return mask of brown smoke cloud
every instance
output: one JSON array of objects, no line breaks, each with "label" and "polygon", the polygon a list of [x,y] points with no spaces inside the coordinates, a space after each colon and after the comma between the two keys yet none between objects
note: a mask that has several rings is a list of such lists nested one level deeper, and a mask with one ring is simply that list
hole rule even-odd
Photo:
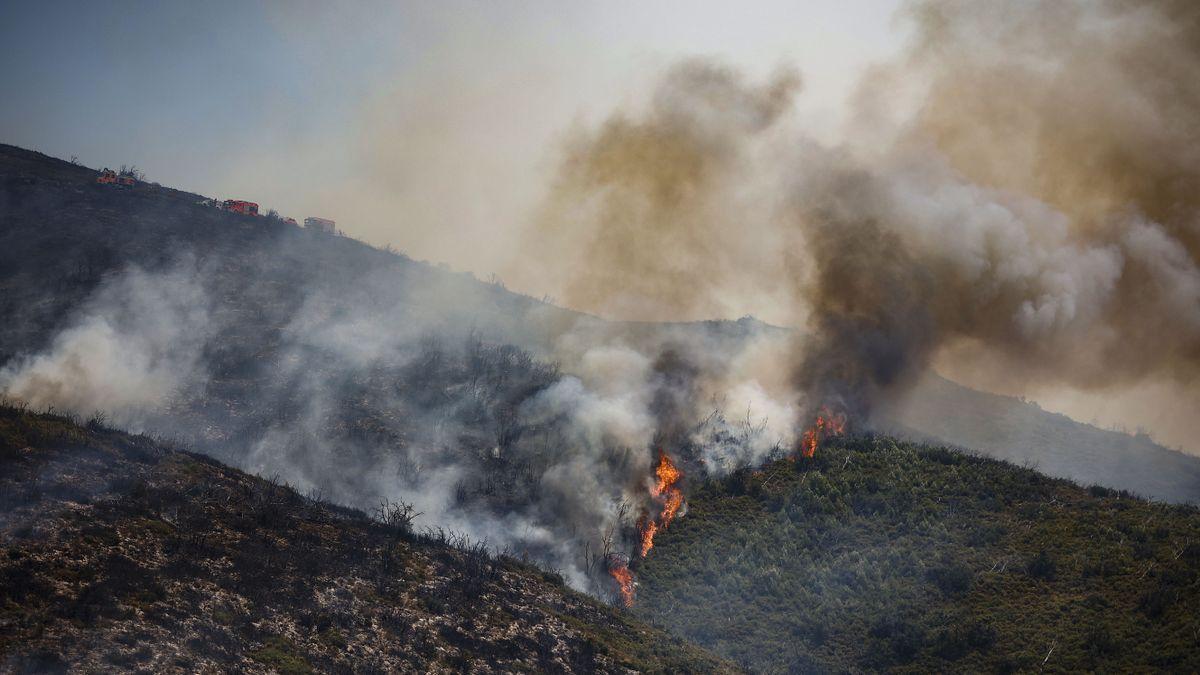
[{"label": "brown smoke cloud", "polygon": [[[874,216],[900,236],[924,269],[934,274],[934,292],[922,301],[934,315],[937,348],[955,344],[960,353],[1000,357],[994,370],[1030,382],[1052,380],[1087,389],[1163,376],[1193,382],[1200,351],[1200,286],[1197,193],[1200,127],[1200,33],[1193,3],[1028,2],[1002,7],[933,1],[912,6],[919,32],[904,73],[928,86],[921,106],[890,152],[910,175],[885,172],[886,190],[903,201]],[[973,199],[976,211],[935,223],[955,199]],[[938,213],[914,211],[913,200],[938,200]],[[913,215],[926,217],[924,223],[903,222]],[[930,172],[943,173],[931,185]],[[836,285],[822,290],[837,295]]]},{"label": "brown smoke cloud", "polygon": [[883,65],[863,81],[846,144],[829,146],[782,125],[797,87],[792,73],[757,86],[725,68],[698,60],[683,64],[665,76],[649,109],[637,117],[622,112],[572,144],[534,232],[571,306],[642,320],[718,313],[757,293],[790,306],[804,328],[794,362],[795,384],[806,405],[838,404],[867,422],[875,405],[899,392],[932,364],[983,371],[996,387],[1062,386],[1089,390],[1167,379],[1193,395],[1200,356],[1200,174],[1200,9],[1186,2],[1065,2],[1041,0],[995,5],[928,0],[910,5],[916,40],[901,62]]},{"label": "brown smoke cloud", "polygon": [[[757,255],[768,242],[762,238],[781,234],[761,227],[769,215],[771,197],[763,194],[766,180],[757,158],[801,84],[795,72],[783,70],[763,84],[748,84],[736,71],[701,60],[680,63],[663,76],[645,113],[637,117],[618,112],[594,132],[580,131],[570,139],[560,170],[523,250],[536,252],[537,262],[531,268],[525,260],[507,274],[524,286],[561,289],[565,305],[628,320],[701,319],[737,312],[754,289],[763,294],[761,280],[782,277],[783,268],[762,269],[771,263]],[[757,269],[741,268],[741,261],[759,258]]]}]

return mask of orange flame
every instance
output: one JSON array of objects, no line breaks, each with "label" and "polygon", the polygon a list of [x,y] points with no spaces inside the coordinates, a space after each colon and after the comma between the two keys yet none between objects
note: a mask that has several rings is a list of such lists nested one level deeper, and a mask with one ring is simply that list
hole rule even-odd
[{"label": "orange flame", "polygon": [[680,478],[682,474],[674,465],[664,451],[659,449],[659,462],[654,471],[658,481],[651,493],[655,496],[659,496],[665,491],[673,487]]},{"label": "orange flame", "polygon": [[683,494],[681,490],[675,488],[668,492],[665,496],[661,518],[661,527],[665,529],[674,518],[678,511],[683,506]]},{"label": "orange flame", "polygon": [[803,457],[809,458],[814,457],[818,442],[816,429],[810,428],[803,433],[800,450]]},{"label": "orange flame", "polygon": [[822,406],[822,411],[825,415],[825,419],[829,434],[835,436],[839,436],[844,434],[847,421],[846,415],[842,413],[834,413],[827,407]]},{"label": "orange flame", "polygon": [[618,561],[611,561],[609,567],[609,573],[618,584],[618,588],[621,598],[622,605],[627,608],[633,607],[634,601],[634,581],[633,574],[624,562]]},{"label": "orange flame", "polygon": [[668,455],[660,448],[658,463],[655,469],[657,481],[650,491],[653,499],[661,505],[659,517],[655,520],[644,516],[639,519],[637,527],[641,541],[639,555],[644,558],[654,546],[654,538],[658,531],[666,528],[675,517],[684,502],[683,491],[676,485],[682,477],[682,472],[675,466]]},{"label": "orange flame", "polygon": [[[683,475],[664,451],[660,447],[655,472],[656,482],[650,489],[650,497],[660,506],[657,518],[652,517],[645,510],[637,520],[636,527],[639,538],[637,556],[644,557],[654,548],[654,538],[657,533],[668,526],[676,516],[684,503],[683,491],[677,485]],[[627,608],[633,607],[634,601],[634,575],[624,557],[615,554],[608,560],[608,573],[617,583],[622,605]]]},{"label": "orange flame", "polygon": [[639,556],[644,557],[654,546],[653,540],[659,526],[654,521],[647,519],[644,514],[638,521],[637,528],[640,534],[641,544],[640,543]]},{"label": "orange flame", "polygon": [[813,425],[803,432],[799,448],[802,455],[807,458],[813,457],[820,442],[830,437],[843,435],[845,431],[846,417],[843,413],[834,413],[826,406],[822,406]]}]

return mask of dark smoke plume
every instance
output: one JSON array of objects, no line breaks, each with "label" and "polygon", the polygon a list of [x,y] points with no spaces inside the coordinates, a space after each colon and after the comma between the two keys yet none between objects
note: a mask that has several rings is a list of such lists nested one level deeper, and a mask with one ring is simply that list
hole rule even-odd
[{"label": "dark smoke plume", "polygon": [[1173,381],[1194,398],[1200,357],[1200,11],[1192,2],[1032,1],[999,4],[929,1],[911,3],[905,14],[916,24],[915,41],[902,59],[869,72],[854,99],[845,141],[832,146],[785,123],[797,80],[791,75],[756,86],[728,68],[693,60],[667,73],[643,114],[621,113],[571,145],[537,230],[557,259],[568,304],[620,316],[650,318],[745,307],[765,297],[788,306],[801,329],[791,365],[802,426],[822,404],[843,408],[860,425],[932,365],[983,370],[996,387],[1055,386],[1092,390],[1149,381]]},{"label": "dark smoke plume", "polygon": [[[898,122],[888,145],[817,159],[822,177],[809,173],[798,182],[798,214],[814,273],[805,289],[815,335],[802,346],[796,382],[810,396],[842,398],[859,415],[869,414],[871,400],[924,370],[942,349],[958,349],[1019,381],[1060,383],[1076,387],[1104,387],[1164,376],[1194,383],[1200,361],[1200,201],[1194,188],[1200,175],[1200,32],[1193,3],[1028,2],[999,6],[933,1],[913,5],[919,37],[908,59],[883,78],[926,89],[912,117]],[[860,98],[880,102],[878,92]]]}]

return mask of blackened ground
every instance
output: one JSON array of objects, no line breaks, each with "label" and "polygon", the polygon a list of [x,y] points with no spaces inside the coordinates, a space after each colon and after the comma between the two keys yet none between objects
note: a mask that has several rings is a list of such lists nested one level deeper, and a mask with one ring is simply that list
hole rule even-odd
[{"label": "blackened ground", "polygon": [[735,672],[736,667],[565,587],[556,576],[447,533],[415,534],[406,527],[403,508],[393,505],[380,511],[385,521],[301,495],[278,483],[249,476],[200,455],[168,448],[148,438],[107,430],[98,419],[86,423],[3,405],[0,418],[0,671],[110,670],[156,672],[238,671],[320,672]]}]

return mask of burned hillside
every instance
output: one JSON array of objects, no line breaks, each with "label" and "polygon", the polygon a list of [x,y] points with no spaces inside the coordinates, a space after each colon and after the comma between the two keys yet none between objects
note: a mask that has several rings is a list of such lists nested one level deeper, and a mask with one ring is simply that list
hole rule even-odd
[{"label": "burned hillside", "polygon": [[158,672],[237,669],[252,672],[633,672],[735,672],[737,668],[564,587],[561,579],[508,555],[496,555],[480,543],[444,530],[417,532],[406,504],[381,503],[372,514],[323,502],[318,494],[302,495],[277,481],[252,477],[200,455],[106,428],[99,418],[83,423],[4,404],[0,409],[0,533],[4,551],[0,557],[0,669],[22,672],[149,669]]}]

